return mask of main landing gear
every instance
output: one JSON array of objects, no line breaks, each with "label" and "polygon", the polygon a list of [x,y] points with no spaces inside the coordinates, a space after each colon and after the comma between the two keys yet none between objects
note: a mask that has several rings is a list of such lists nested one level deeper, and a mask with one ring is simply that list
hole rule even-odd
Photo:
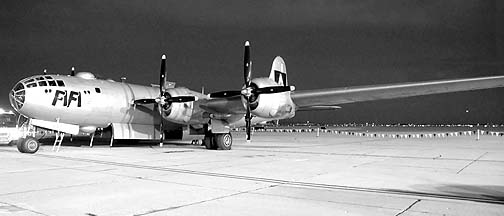
[{"label": "main landing gear", "polygon": [[211,133],[207,133],[204,138],[203,143],[205,145],[206,149],[219,150],[230,150],[232,145],[232,137],[231,133],[217,133],[215,134]]},{"label": "main landing gear", "polygon": [[22,153],[27,153],[32,154],[38,151],[40,144],[36,138],[32,137],[27,136],[29,137],[19,139],[17,145],[18,150]]}]

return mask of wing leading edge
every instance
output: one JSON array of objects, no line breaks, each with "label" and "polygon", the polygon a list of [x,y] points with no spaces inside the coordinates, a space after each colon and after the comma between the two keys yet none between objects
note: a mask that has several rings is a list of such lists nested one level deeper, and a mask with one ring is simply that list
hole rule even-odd
[{"label": "wing leading edge", "polygon": [[502,87],[504,87],[504,76],[491,76],[485,77],[445,80],[432,81],[409,83],[390,84],[366,86],[347,87],[326,89],[310,90],[305,90],[292,92],[291,96],[298,109],[310,109],[310,107],[318,106],[337,105],[358,102],[375,100],[399,98],[423,95],[435,94],[453,92],[475,90]]}]

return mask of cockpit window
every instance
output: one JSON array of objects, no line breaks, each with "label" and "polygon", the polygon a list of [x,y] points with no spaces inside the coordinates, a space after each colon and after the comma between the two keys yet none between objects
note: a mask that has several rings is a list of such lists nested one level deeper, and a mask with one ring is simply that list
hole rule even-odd
[{"label": "cockpit window", "polygon": [[14,91],[17,91],[24,90],[24,86],[20,83],[19,83],[14,87]]},{"label": "cockpit window", "polygon": [[30,83],[25,86],[28,88],[37,87],[37,85],[34,81],[33,83]]},{"label": "cockpit window", "polygon": [[40,86],[47,86],[47,82],[45,81],[39,81],[38,84]]},{"label": "cockpit window", "polygon": [[50,76],[45,76],[46,79],[54,79]]},{"label": "cockpit window", "polygon": [[58,86],[64,87],[65,85],[63,81],[61,80],[56,80]]},{"label": "cockpit window", "polygon": [[34,79],[39,80],[44,80],[44,77],[37,77]]},{"label": "cockpit window", "polygon": [[34,82],[36,80],[32,79],[30,79],[24,82],[25,83]]},{"label": "cockpit window", "polygon": [[25,99],[25,91],[24,87],[22,83],[18,83],[11,92],[10,96],[9,98],[12,106],[17,110],[21,109],[24,103]]},{"label": "cockpit window", "polygon": [[52,80],[48,80],[49,85],[52,86],[57,86],[56,83],[56,81]]}]

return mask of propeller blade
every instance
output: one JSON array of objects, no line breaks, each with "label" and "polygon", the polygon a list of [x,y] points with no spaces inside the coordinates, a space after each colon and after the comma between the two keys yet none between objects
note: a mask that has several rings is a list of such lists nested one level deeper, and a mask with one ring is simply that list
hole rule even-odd
[{"label": "propeller blade", "polygon": [[224,98],[237,96],[241,95],[241,91],[237,90],[231,90],[229,91],[223,91],[219,92],[211,93],[208,95],[212,98]]},{"label": "propeller blade", "polygon": [[[160,144],[159,142],[160,147],[162,147],[164,142],[164,129],[163,131],[164,126],[163,121],[164,120],[161,116],[160,123],[160,129],[159,127],[160,135]],[[162,109],[161,106],[160,109]]]},{"label": "propeller blade", "polygon": [[165,82],[166,66],[166,55],[163,54],[162,57],[161,61],[160,78],[159,82],[160,86],[160,97],[163,96],[163,90]]},{"label": "propeller blade", "polygon": [[139,100],[134,100],[134,104],[152,104],[157,103],[156,99],[137,99]]},{"label": "propeller blade", "polygon": [[165,102],[170,103],[174,103],[175,101],[175,103],[196,101],[197,100],[195,96],[178,96],[176,97],[170,97],[165,99]]},{"label": "propeller blade", "polygon": [[248,87],[250,86],[251,82],[251,69],[252,63],[250,59],[250,45],[249,41],[246,41],[245,43],[244,62],[244,76],[245,86]]},{"label": "propeller blade", "polygon": [[271,87],[266,87],[255,89],[253,91],[254,94],[269,94],[285,92],[294,90],[294,86],[269,86]]},{"label": "propeller blade", "polygon": [[247,99],[247,111],[245,116],[246,126],[246,138],[247,142],[250,142],[251,138],[251,119],[250,106],[248,98]]}]

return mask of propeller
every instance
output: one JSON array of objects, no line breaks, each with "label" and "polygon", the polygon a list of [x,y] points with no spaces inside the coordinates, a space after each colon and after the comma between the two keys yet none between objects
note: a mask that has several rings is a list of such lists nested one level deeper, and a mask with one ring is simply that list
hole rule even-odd
[{"label": "propeller", "polygon": [[164,142],[164,130],[163,132],[164,124],[163,125],[164,120],[162,114],[162,109],[164,108],[165,104],[163,103],[165,98],[163,90],[165,82],[166,70],[166,55],[162,54],[161,65],[160,74],[159,87],[160,93],[158,105],[158,110],[161,117],[160,122],[159,130],[160,134],[160,144],[159,142],[160,147],[162,147]]},{"label": "propeller", "polygon": [[246,136],[247,142],[250,142],[251,122],[252,117],[251,112],[251,103],[255,101],[260,94],[271,94],[285,92],[294,90],[294,86],[273,86],[258,88],[254,83],[253,85],[251,77],[252,71],[252,62],[250,59],[250,45],[249,41],[245,41],[244,62],[244,87],[240,90],[234,90],[222,91],[209,94],[210,98],[224,98],[240,96],[244,97],[246,102],[246,112],[245,116],[246,130]]},{"label": "propeller", "polygon": [[250,100],[253,95],[252,93],[253,89],[251,86],[252,60],[251,62],[250,57],[250,45],[249,41],[245,41],[244,62],[244,75],[245,87],[246,88],[242,89],[241,93],[246,99],[246,113],[245,117],[246,125],[246,138],[247,142],[250,142],[251,136],[250,137],[251,129],[251,120],[252,118],[250,110]]},{"label": "propeller", "polygon": [[159,84],[159,91],[160,93],[158,98],[152,99],[138,99],[133,102],[135,105],[140,104],[152,104],[157,103],[159,112],[161,119],[159,131],[160,131],[160,146],[164,145],[163,144],[164,139],[163,126],[164,128],[163,119],[162,115],[163,109],[168,109],[172,103],[183,103],[188,102],[197,101],[197,97],[193,96],[178,96],[172,97],[169,93],[164,91],[164,88],[166,80],[166,55],[162,55],[161,64]]}]

